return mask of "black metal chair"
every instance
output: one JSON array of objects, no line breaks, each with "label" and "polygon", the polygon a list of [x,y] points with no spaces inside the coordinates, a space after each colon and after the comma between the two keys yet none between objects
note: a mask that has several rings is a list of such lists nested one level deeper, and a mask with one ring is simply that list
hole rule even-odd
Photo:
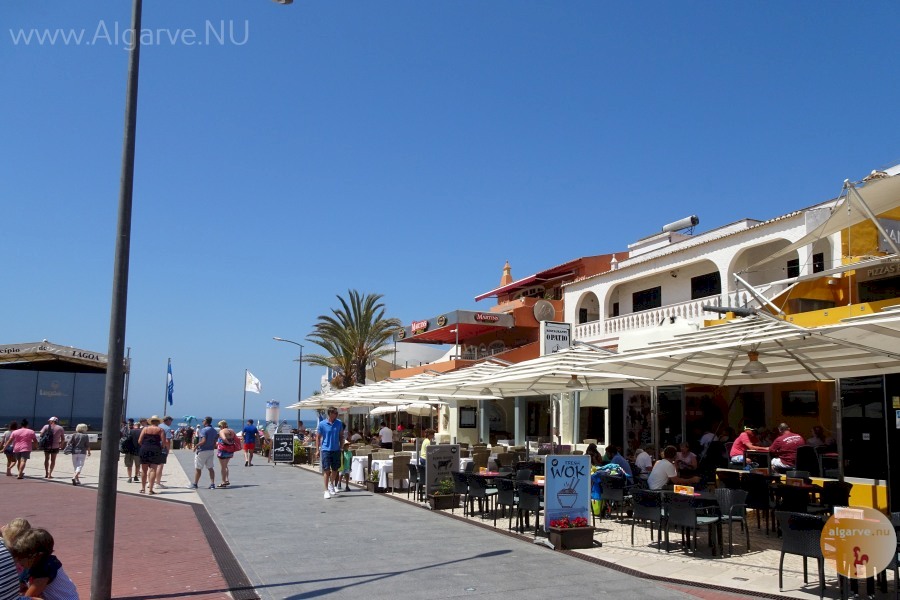
[{"label": "black metal chair", "polygon": [[715,507],[709,506],[698,506],[693,496],[674,493],[664,493],[663,498],[664,508],[667,525],[665,531],[667,552],[669,547],[668,532],[670,525],[680,528],[682,536],[682,546],[686,553],[690,547],[696,555],[697,543],[697,531],[702,527],[707,527],[710,545],[715,556],[718,545],[717,533],[720,522],[719,515],[715,513]]},{"label": "black metal chair", "polygon": [[418,479],[419,469],[417,464],[410,463],[408,466],[408,476],[407,499],[409,498],[411,492],[415,491],[417,500],[419,497],[419,477]]},{"label": "black metal chair", "polygon": [[715,492],[719,507],[721,522],[728,522],[728,554],[732,555],[733,536],[733,523],[736,522],[740,523],[741,529],[745,532],[747,551],[750,551],[750,546],[749,527],[747,523],[746,506],[747,493],[745,490],[724,488],[717,488]]},{"label": "black metal chair", "polygon": [[722,487],[733,489],[741,489],[742,485],[742,478],[740,473],[725,471],[717,471],[716,475]]},{"label": "black metal chair", "polygon": [[492,487],[484,476],[474,474],[468,474],[468,498],[470,503],[469,514],[473,513],[474,509],[474,501],[478,501],[482,518],[484,518],[485,508],[493,506],[493,500],[496,496],[498,491],[496,487]]},{"label": "black metal chair", "polygon": [[768,477],[754,473],[746,473],[742,480],[742,488],[749,493],[746,500],[747,508],[755,510],[757,515],[758,530],[761,528],[760,519],[761,513],[765,515],[766,529],[766,533],[768,536],[769,530],[770,513],[775,507],[771,494]]},{"label": "black metal chair", "polygon": [[[509,509],[509,518],[508,529],[512,529],[512,514],[518,503],[516,492],[516,485],[514,480],[507,478],[500,478],[496,480],[497,488],[496,505],[504,510]],[[496,509],[494,512],[494,525],[496,528],[497,514]]]},{"label": "black metal chair", "polygon": [[804,445],[797,448],[795,469],[801,471],[806,471],[812,476],[818,477],[822,475],[819,457],[814,447],[808,445]]},{"label": "black metal chair", "polygon": [[541,486],[521,481],[518,485],[517,525],[516,526],[517,530],[524,532],[523,521],[523,515],[526,515],[525,523],[531,512],[535,512],[535,526],[534,533],[536,537],[539,530],[540,514],[543,509],[543,501],[541,500],[543,489]]},{"label": "black metal chair", "polygon": [[842,481],[827,481],[822,483],[822,489],[818,504],[812,504],[808,506],[807,511],[811,513],[833,513],[835,506],[849,506],[849,497],[852,490],[853,484]]},{"label": "black metal chair", "polygon": [[602,519],[606,506],[615,507],[619,517],[621,518],[623,508],[627,501],[631,500],[630,490],[628,490],[625,477],[601,477],[600,481],[601,495],[601,500],[604,505],[600,512],[600,519]]},{"label": "black metal chair", "polygon": [[[634,529],[636,521],[649,521],[657,526],[657,540],[660,545],[662,542],[662,527],[665,520],[662,497],[659,492],[649,490],[635,489],[632,494],[632,506],[631,545],[634,546]],[[650,530],[651,536],[651,540],[653,540],[653,530],[652,526]],[[668,553],[668,542],[665,547]]]},{"label": "black metal chair", "polygon": [[533,479],[533,475],[531,469],[525,468],[521,468],[516,471],[515,476],[515,481],[530,481]]},{"label": "black metal chair", "polygon": [[[469,479],[467,474],[454,471],[452,471],[451,474],[454,484],[454,494],[460,495],[463,499],[464,516],[468,514]],[[455,506],[451,509],[451,513],[455,511]]]},{"label": "black metal chair", "polygon": [[824,571],[824,560],[820,540],[825,521],[817,516],[800,513],[776,511],[775,517],[782,532],[782,546],[779,564],[779,589],[783,592],[783,564],[785,554],[791,554],[803,557],[803,563],[804,583],[808,583],[807,558],[815,558],[818,566],[820,589],[820,598],[824,597],[825,582]]},{"label": "black metal chair", "polygon": [[783,512],[788,512],[807,513],[809,504],[810,496],[809,490],[798,486],[780,484],[774,488],[774,492],[776,499],[776,510]]}]

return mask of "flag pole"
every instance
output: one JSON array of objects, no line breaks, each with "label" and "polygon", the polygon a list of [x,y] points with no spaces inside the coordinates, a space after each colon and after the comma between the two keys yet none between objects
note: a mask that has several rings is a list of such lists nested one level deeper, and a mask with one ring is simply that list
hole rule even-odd
[{"label": "flag pole", "polygon": [[244,390],[243,395],[242,418],[242,424],[245,420],[246,413],[246,407],[247,379],[248,369],[245,369],[245,374],[243,388]]},{"label": "flag pole", "polygon": [[167,413],[168,397],[168,374],[171,368],[171,358],[168,358],[168,362],[166,376],[166,381],[164,389],[164,404],[163,417],[165,417]]}]

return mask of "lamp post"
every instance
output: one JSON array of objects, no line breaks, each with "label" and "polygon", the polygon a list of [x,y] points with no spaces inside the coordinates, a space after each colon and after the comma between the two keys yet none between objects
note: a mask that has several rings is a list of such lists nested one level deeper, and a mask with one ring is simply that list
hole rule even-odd
[{"label": "lamp post", "polygon": [[[298,387],[298,404],[302,399],[302,370],[303,350],[304,346],[302,344],[286,339],[278,337],[273,337],[273,340],[293,344],[300,347],[300,355],[298,360],[299,364]],[[298,408],[297,414],[298,428],[298,433],[300,426],[300,409]]]},{"label": "lamp post", "polygon": [[[133,187],[141,34],[142,0],[133,0],[132,7],[131,37],[126,84],[125,125],[120,181],[108,347],[108,364],[105,384],[101,450],[93,551],[95,558],[92,569],[91,600],[108,600],[111,595],[115,530],[119,428],[123,414],[126,369],[125,344]],[[291,4],[294,0],[273,0],[280,4]]]}]

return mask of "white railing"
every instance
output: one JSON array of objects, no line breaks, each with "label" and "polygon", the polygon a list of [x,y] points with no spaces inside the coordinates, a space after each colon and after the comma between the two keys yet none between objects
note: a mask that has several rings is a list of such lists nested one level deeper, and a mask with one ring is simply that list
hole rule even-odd
[{"label": "white railing", "polygon": [[[574,329],[574,339],[588,341],[603,341],[617,338],[622,332],[659,325],[660,323],[673,317],[692,320],[713,319],[721,318],[720,314],[703,310],[702,306],[722,306],[721,296],[716,295],[703,298],[664,306],[658,308],[576,325]],[[760,303],[746,289],[728,293],[726,306],[758,308]],[[785,289],[783,284],[758,287],[756,291],[766,298],[772,298]]]}]

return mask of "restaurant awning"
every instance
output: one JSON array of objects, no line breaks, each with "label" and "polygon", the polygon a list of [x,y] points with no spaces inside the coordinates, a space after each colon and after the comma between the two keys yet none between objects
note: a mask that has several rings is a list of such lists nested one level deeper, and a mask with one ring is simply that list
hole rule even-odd
[{"label": "restaurant awning", "polygon": [[454,344],[458,341],[470,339],[495,330],[514,327],[515,321],[512,315],[504,313],[495,313],[486,311],[478,312],[457,310],[440,315],[436,317],[415,321],[402,329],[395,339],[396,341],[437,344]]}]

